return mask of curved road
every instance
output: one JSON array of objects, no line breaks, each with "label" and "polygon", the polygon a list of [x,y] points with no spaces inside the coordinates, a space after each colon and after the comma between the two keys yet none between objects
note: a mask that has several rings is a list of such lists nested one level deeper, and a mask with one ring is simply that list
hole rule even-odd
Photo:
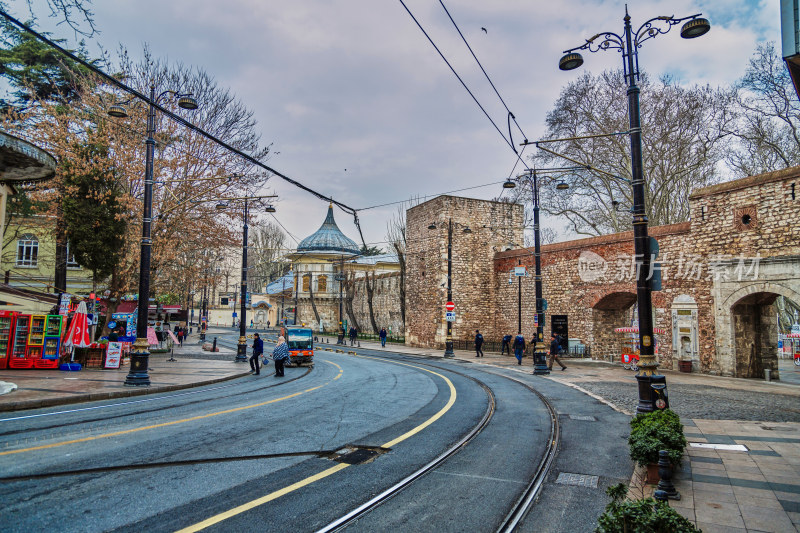
[{"label": "curved road", "polygon": [[[0,462],[5,530],[258,531],[314,531],[324,527],[438,457],[489,415],[489,422],[465,447],[430,473],[348,526],[348,530],[456,531],[497,529],[535,474],[547,449],[552,416],[540,398],[524,385],[532,382],[559,403],[576,402],[575,410],[628,420],[605,406],[569,388],[525,374],[478,365],[359,349],[357,356],[318,350],[314,369],[288,368],[285,379],[274,378],[269,370],[222,385],[132,400],[95,403],[92,410],[53,409],[31,412],[34,418],[0,419]],[[553,515],[551,531],[575,531],[575,519],[587,530],[603,507],[602,487],[630,476],[629,462],[620,460],[612,453],[592,462],[609,470],[599,488],[569,487],[584,509],[567,520]],[[540,531],[548,494],[564,498],[562,486],[552,484],[554,471],[538,504],[520,529]],[[599,428],[576,429],[579,456]],[[562,441],[559,461],[570,456]],[[224,346],[231,340],[225,334],[219,339]],[[621,457],[628,456],[621,440]]]}]

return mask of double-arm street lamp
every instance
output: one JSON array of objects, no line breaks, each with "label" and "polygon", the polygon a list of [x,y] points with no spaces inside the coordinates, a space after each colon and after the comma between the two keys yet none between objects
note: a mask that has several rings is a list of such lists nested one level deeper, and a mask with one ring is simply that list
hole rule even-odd
[{"label": "double-arm street lamp", "polygon": [[[452,237],[454,224],[463,228],[463,234],[471,234],[472,231],[468,225],[463,225],[458,222],[454,223],[451,217],[448,221],[447,260],[447,303],[453,302],[452,291]],[[444,358],[454,358],[452,331],[452,320],[446,320],[446,337]],[[428,227],[429,231],[438,229],[435,223],[431,223]]]},{"label": "double-arm street lamp", "polygon": [[[545,375],[550,373],[547,367],[545,345],[543,333],[545,318],[544,309],[543,286],[541,263],[540,207],[539,200],[539,184],[538,177],[539,173],[561,173],[580,169],[584,167],[565,167],[567,168],[547,169],[537,172],[534,168],[516,177],[520,180],[527,179],[531,188],[534,222],[535,304],[537,323],[536,334],[534,340],[534,375]],[[509,179],[502,186],[507,189],[516,188],[516,183]],[[567,189],[568,185],[564,181],[559,181],[556,186],[557,191]],[[521,293],[519,298],[521,302]]]},{"label": "double-arm street lamp", "polygon": [[[155,142],[154,138],[156,125],[155,105],[166,95],[177,98],[178,107],[189,110],[196,110],[199,106],[190,93],[184,93],[168,90],[156,96],[155,85],[151,85],[150,90],[147,128],[145,180],[144,178],[143,225],[141,242],[139,288],[136,340],[130,355],[130,369],[125,381],[126,386],[150,386],[148,370],[150,352],[147,338],[150,286],[152,202],[153,180],[153,165]],[[128,114],[123,104],[114,104],[108,110],[108,115],[118,118],[126,118]]]},{"label": "double-arm street lamp", "polygon": [[[639,322],[640,370],[637,376],[639,397],[637,412],[651,412],[654,408],[652,385],[660,382],[662,388],[667,387],[664,376],[654,376],[658,365],[654,355],[652,301],[650,277],[651,253],[648,237],[648,221],[645,202],[645,185],[643,173],[639,95],[640,90],[637,84],[639,77],[638,49],[649,39],[668,32],[672,27],[685,21],[680,32],[681,37],[689,39],[704,35],[710,28],[709,21],[698,14],[678,19],[673,16],[661,16],[650,19],[633,32],[627,8],[624,20],[624,30],[621,36],[612,32],[602,32],[587,40],[585,44],[566,51],[559,63],[560,70],[573,70],[583,65],[583,59],[577,50],[587,50],[594,52],[611,49],[618,50],[622,53],[624,73],[627,84],[631,152],[634,246],[636,265],[638,317]],[[664,394],[659,401],[664,403],[654,407],[663,408],[668,407]]]},{"label": "double-arm street lamp", "polygon": [[[231,198],[227,198],[223,200],[219,200],[216,205],[217,210],[226,210],[232,202],[243,201],[243,227],[242,250],[241,283],[240,314],[239,327],[240,336],[237,347],[237,351],[235,362],[247,362],[246,326],[247,314],[246,316],[247,302],[247,265],[249,201],[267,198],[274,198],[276,195],[267,195],[263,196],[251,196]],[[266,212],[271,213],[277,212],[275,208],[272,204],[268,204],[265,209]]]}]

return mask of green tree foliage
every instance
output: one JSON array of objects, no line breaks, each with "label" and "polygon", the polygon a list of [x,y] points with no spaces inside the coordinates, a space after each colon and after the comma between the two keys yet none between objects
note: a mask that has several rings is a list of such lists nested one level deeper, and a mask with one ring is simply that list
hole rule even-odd
[{"label": "green tree foliage", "polygon": [[642,466],[653,463],[657,463],[659,459],[659,451],[664,450],[668,451],[670,462],[674,465],[679,465],[687,444],[683,431],[683,427],[679,417],[673,410],[665,409],[646,413],[639,413],[630,421],[631,431],[629,437],[630,457]]},{"label": "green tree foliage", "polygon": [[359,253],[363,256],[374,256],[383,255],[384,251],[380,248],[376,246],[372,246],[362,245]]},{"label": "green tree foliage", "polygon": [[[71,60],[30,34],[7,22],[0,22],[0,76],[6,79],[13,89],[11,93],[13,97],[12,103],[0,98],[0,110],[6,110],[10,107],[24,108],[37,101],[69,102],[80,96],[80,84],[76,83],[76,78],[89,73],[83,66]],[[82,43],[80,48],[72,52],[88,61],[88,57]],[[64,39],[52,39],[63,46]]]},{"label": "green tree foliage", "polygon": [[64,182],[63,213],[66,224],[66,236],[76,260],[79,264],[93,271],[95,279],[102,279],[112,274],[124,249],[124,244],[120,239],[125,235],[127,223],[123,208],[120,203],[121,194],[113,166],[107,165],[99,166],[91,163],[98,161],[109,161],[108,147],[102,144],[83,144],[74,146],[75,158],[62,161],[62,173]]},{"label": "green tree foliage", "polygon": [[613,499],[607,506],[604,513],[599,518],[595,533],[701,533],[698,529],[687,519],[666,503],[658,502],[652,498],[647,498],[639,500],[626,500],[627,487],[624,483],[609,487],[606,492]]}]

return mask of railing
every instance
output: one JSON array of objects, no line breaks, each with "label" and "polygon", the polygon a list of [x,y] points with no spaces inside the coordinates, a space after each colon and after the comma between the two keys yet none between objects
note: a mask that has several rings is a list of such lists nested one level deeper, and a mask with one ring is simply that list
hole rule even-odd
[{"label": "railing", "polygon": [[[569,351],[560,355],[560,357],[587,358],[591,358],[591,350],[590,346],[572,346]],[[453,339],[454,349],[459,350],[474,351],[475,347],[474,340]],[[483,352],[500,353],[502,349],[502,341],[494,341],[488,340],[483,343],[482,348]],[[532,344],[528,343],[526,347],[525,353],[530,354],[533,348]],[[513,355],[513,340],[509,345],[509,349]],[[546,343],[546,350],[549,350],[549,343]],[[444,345],[440,347],[444,350]]]}]

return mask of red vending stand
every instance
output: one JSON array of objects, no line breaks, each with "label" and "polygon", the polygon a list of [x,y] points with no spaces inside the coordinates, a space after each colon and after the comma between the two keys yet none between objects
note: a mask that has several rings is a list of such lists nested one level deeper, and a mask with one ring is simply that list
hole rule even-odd
[{"label": "red vending stand", "polygon": [[48,366],[48,368],[57,368],[60,352],[60,348],[62,329],[62,315],[46,315],[45,332],[42,358],[53,362],[53,366]]},{"label": "red vending stand", "polygon": [[8,367],[9,360],[9,356],[11,352],[11,344],[13,329],[15,322],[15,318],[18,313],[11,311],[0,311],[0,369],[4,369]]},{"label": "red vending stand", "polygon": [[9,360],[9,368],[22,369],[28,369],[33,368],[33,360],[27,358],[27,344],[29,333],[31,315],[23,314],[19,314],[16,318],[13,330],[14,334],[11,344],[12,349]]},{"label": "red vending stand", "polygon": [[27,357],[33,360],[34,368],[41,369],[54,369],[58,368],[58,358],[43,358],[45,334],[47,315],[34,315],[31,317],[30,332],[28,338],[28,346]]}]

